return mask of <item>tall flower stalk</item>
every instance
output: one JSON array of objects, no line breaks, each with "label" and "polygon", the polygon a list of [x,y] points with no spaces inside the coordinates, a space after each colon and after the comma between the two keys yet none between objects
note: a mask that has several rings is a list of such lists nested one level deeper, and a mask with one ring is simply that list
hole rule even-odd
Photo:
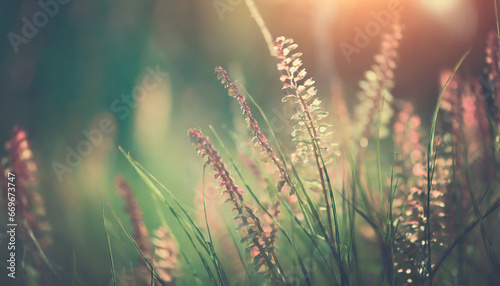
[{"label": "tall flower stalk", "polygon": [[161,226],[153,232],[152,244],[155,249],[155,270],[158,274],[161,279],[171,286],[174,285],[175,278],[179,275],[179,263],[178,259],[179,251],[174,239],[167,231],[164,227]]},{"label": "tall flower stalk", "polygon": [[248,129],[251,130],[254,142],[259,145],[278,170],[280,174],[280,180],[278,184],[278,189],[280,192],[286,182],[291,190],[293,185],[282,161],[277,156],[275,152],[270,145],[266,137],[261,131],[256,120],[251,113],[250,108],[244,97],[237,86],[231,79],[225,70],[221,67],[216,67],[215,70],[217,77],[228,91],[228,94],[239,102],[245,119],[248,124]]},{"label": "tall flower stalk", "polygon": [[488,36],[486,46],[486,62],[488,65],[487,71],[488,81],[488,86],[484,88],[486,92],[484,93],[487,95],[486,99],[489,106],[489,113],[491,116],[495,125],[494,150],[497,165],[500,161],[500,90],[499,82],[500,78],[500,58],[499,47],[497,43],[498,37],[496,33],[492,31]]},{"label": "tall flower stalk", "polygon": [[[147,259],[151,260],[153,246],[151,242],[149,230],[147,228],[144,221],[141,208],[137,200],[134,195],[133,191],[126,180],[121,176],[117,176],[115,179],[115,183],[116,189],[122,198],[125,204],[125,211],[128,215],[130,219],[133,230],[133,238],[138,247],[144,254]],[[141,285],[145,286],[149,284],[151,278],[150,271],[146,263],[141,258],[139,261],[140,266],[134,268],[139,272],[139,274]]]},{"label": "tall flower stalk", "polygon": [[145,224],[144,219],[142,214],[142,210],[137,200],[134,195],[133,191],[126,180],[121,176],[117,176],[115,179],[115,184],[117,192],[119,193],[125,203],[125,212],[129,215],[133,230],[133,237],[135,241],[141,250],[145,253],[148,258],[150,258],[152,251],[152,247],[150,235],[148,230]]},{"label": "tall flower stalk", "polygon": [[[400,218],[398,236],[396,241],[395,266],[397,274],[406,283],[422,283],[428,279],[429,275],[428,266],[436,261],[437,253],[442,253],[449,243],[453,232],[452,213],[452,205],[455,200],[449,191],[452,174],[452,160],[450,156],[452,147],[451,136],[448,134],[439,140],[438,150],[432,181],[432,189],[430,193],[429,211],[426,211],[428,177],[424,166],[421,162],[414,164],[410,179],[405,187],[409,188],[408,193],[404,196],[405,206]],[[426,234],[428,230],[431,234],[430,244],[434,253],[433,257],[428,257],[426,252],[428,240]],[[430,224],[430,229],[426,230],[428,220]]]},{"label": "tall flower stalk", "polygon": [[498,35],[493,31],[488,34],[486,45],[486,62],[488,65],[487,73],[489,86],[490,98],[493,103],[491,107],[495,117],[497,121],[497,127],[500,131],[500,125],[499,121],[500,117],[500,89],[498,85],[498,81],[500,78],[500,59],[498,41]]},{"label": "tall flower stalk", "polygon": [[248,249],[252,254],[255,265],[265,265],[274,281],[280,281],[280,266],[267,233],[263,228],[259,218],[255,213],[251,205],[244,200],[243,194],[244,190],[237,186],[226,165],[223,161],[219,153],[210,141],[208,137],[204,136],[200,130],[196,129],[189,129],[188,135],[193,143],[197,145],[198,153],[203,157],[208,156],[207,164],[211,164],[215,173],[214,178],[220,181],[220,186],[225,188],[222,194],[227,196],[226,203],[230,203],[234,206],[233,210],[238,212],[234,219],[242,233],[242,237],[241,242],[249,242]]},{"label": "tall flower stalk", "polygon": [[[383,34],[379,52],[374,57],[375,62],[369,70],[365,72],[365,79],[359,82],[361,90],[357,95],[360,101],[355,110],[356,126],[352,129],[355,133],[355,138],[358,140],[362,150],[368,145],[368,141],[377,130],[374,125],[375,121],[380,112],[380,120],[379,137],[383,138],[389,134],[387,125],[392,117],[393,112],[391,106],[393,101],[393,97],[391,93],[394,86],[394,74],[398,52],[399,42],[402,38],[401,25],[398,17],[395,17],[391,26],[391,31]],[[363,157],[364,151],[361,151],[360,157]]]},{"label": "tall flower stalk", "polygon": [[[125,212],[129,215],[133,230],[133,239],[148,260],[153,261],[153,252],[154,254],[155,272],[159,275],[162,284],[171,285],[175,285],[174,280],[178,273],[178,249],[174,240],[163,227],[159,227],[154,233],[152,238],[145,224],[141,208],[134,194],[132,189],[126,180],[121,176],[115,177],[115,184],[117,191],[120,195],[125,203]],[[141,263],[137,270],[139,272],[142,285],[151,285],[151,271],[146,263],[141,258],[140,263]]]},{"label": "tall flower stalk", "polygon": [[314,85],[315,82],[311,77],[304,81],[307,74],[305,67],[301,69],[302,63],[301,57],[302,53],[292,53],[299,45],[294,44],[292,39],[287,39],[284,37],[277,37],[275,44],[276,58],[282,61],[277,65],[278,70],[282,72],[280,79],[283,83],[283,89],[287,89],[288,93],[283,99],[283,101],[291,100],[296,112],[291,118],[297,122],[292,133],[293,139],[296,143],[296,150],[292,156],[292,162],[308,162],[312,157],[315,162],[319,173],[320,183],[326,206],[330,241],[333,246],[334,239],[332,213],[329,197],[326,184],[325,171],[323,167],[321,150],[329,151],[332,146],[328,146],[325,137],[331,133],[328,129],[332,126],[322,121],[329,113],[321,106],[321,101],[316,97],[317,91]]},{"label": "tall flower stalk", "polygon": [[[2,163],[0,167],[0,179],[5,201],[9,202],[13,194],[15,197],[15,223],[19,225],[17,234],[30,251],[30,255],[25,258],[24,266],[28,269],[27,273],[31,281],[28,285],[42,283],[46,274],[42,269],[44,261],[50,268],[51,266],[44,253],[52,243],[51,229],[51,225],[47,222],[45,205],[38,188],[38,169],[33,157],[33,153],[25,130],[18,126],[14,126],[10,139],[6,142],[5,147],[8,155],[2,159]],[[9,174],[13,174],[15,178],[14,182],[8,181]],[[14,188],[14,193],[8,190]]]}]

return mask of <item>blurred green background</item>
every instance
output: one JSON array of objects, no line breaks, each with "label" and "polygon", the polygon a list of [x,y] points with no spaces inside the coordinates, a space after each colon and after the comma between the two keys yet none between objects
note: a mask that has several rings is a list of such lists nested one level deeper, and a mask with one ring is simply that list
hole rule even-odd
[{"label": "blurred green background", "polygon": [[[187,128],[200,127],[209,135],[208,126],[234,128],[234,117],[241,115],[238,108],[216,80],[214,67],[221,65],[236,79],[240,80],[261,104],[269,116],[280,122],[284,110],[281,101],[282,94],[275,59],[271,57],[261,34],[243,1],[175,0],[112,1],[70,0],[57,5],[59,9],[24,42],[12,45],[12,32],[22,37],[26,19],[32,23],[34,15],[43,10],[38,1],[1,1],[0,9],[0,143],[7,140],[14,125],[19,125],[27,130],[39,166],[40,188],[45,200],[49,219],[53,227],[54,251],[50,253],[51,260],[62,269],[62,279],[68,281],[75,275],[86,285],[107,285],[110,276],[105,237],[101,214],[100,195],[116,209],[125,222],[121,201],[114,190],[113,178],[122,173],[132,185],[143,208],[147,226],[152,230],[160,223],[149,192],[119,152],[117,146],[121,146],[148,169],[188,206],[193,206],[196,183],[201,180],[202,164],[186,135]],[[440,70],[455,64],[459,57],[471,46],[474,50],[465,64],[470,71],[481,72],[486,32],[495,28],[493,1],[461,1],[434,0],[449,6],[437,9],[426,1],[401,1],[404,27],[394,97],[412,100],[425,121],[438,94]],[[303,60],[310,74],[317,79],[320,97],[332,106],[330,84],[336,84],[343,89],[349,107],[356,103],[355,92],[365,70],[369,69],[381,39],[375,38],[348,63],[339,48],[340,43],[353,41],[355,27],[361,27],[371,20],[372,13],[386,8],[387,1],[255,0],[274,38],[281,35],[295,39],[304,55]],[[82,132],[96,129],[104,118],[110,120],[115,128],[113,132],[105,134],[99,144],[93,146],[91,151],[59,178],[54,170],[54,162],[65,164],[69,148],[75,150],[86,138]],[[113,218],[109,215],[117,259],[135,261],[136,253]],[[127,107],[123,99],[138,91],[142,94],[140,100]],[[288,128],[280,129],[278,133],[284,140],[289,137]],[[168,217],[169,224],[174,230],[179,229],[173,219]],[[151,82],[152,69],[157,77]],[[153,87],[137,90],[152,83]],[[187,246],[180,236],[181,247]]]}]

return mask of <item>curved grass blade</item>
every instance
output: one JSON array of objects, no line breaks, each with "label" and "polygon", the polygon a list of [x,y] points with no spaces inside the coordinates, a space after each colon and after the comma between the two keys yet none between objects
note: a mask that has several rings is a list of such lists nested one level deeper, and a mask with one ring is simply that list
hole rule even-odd
[{"label": "curved grass blade", "polygon": [[[242,180],[246,188],[260,207],[262,208],[278,227],[291,244],[291,240],[287,233],[283,228],[268,211],[262,204],[250,187],[246,182],[243,177],[233,160],[223,142],[218,134],[211,124],[209,127],[215,136],[222,148],[226,153],[231,163]],[[283,276],[283,272],[276,256],[275,251],[272,252],[274,257],[279,271],[278,276],[284,282],[286,282]],[[303,274],[307,277],[306,280],[307,282],[309,278],[307,272]],[[300,256],[299,259],[301,261]],[[297,254],[298,256],[298,251]]]},{"label": "curved grass blade", "polygon": [[106,236],[108,247],[110,261],[110,265],[112,278],[112,285],[115,286],[116,286],[116,279],[115,268],[112,251],[111,245],[108,228],[106,221],[104,210],[104,206],[102,197],[102,193],[101,196],[101,204],[102,214]]},{"label": "curved grass blade", "polygon": [[[152,194],[154,204],[163,227],[168,231],[173,238],[177,241],[174,234],[173,233],[169,227],[168,227],[166,219],[163,213],[161,212],[159,204],[158,199],[155,195],[156,194]],[[188,267],[193,275],[194,279],[198,286],[202,286],[203,284],[200,278],[200,277],[185,254],[183,250],[179,246],[179,250],[184,258],[188,266]]]},{"label": "curved grass blade", "polygon": [[481,220],[483,220],[490,215],[499,208],[500,208],[500,199],[499,199],[479,218],[470,224],[465,228],[463,233],[446,249],[441,258],[436,264],[433,268],[431,274],[430,273],[430,278],[431,280],[443,264],[444,262],[451,253],[454,248],[479,224]]},{"label": "curved grass blade", "polygon": [[[146,184],[153,190],[155,195],[168,206],[178,220],[184,222],[181,226],[186,227],[185,231],[192,228],[190,226],[194,227],[195,231],[194,233],[197,240],[209,255],[216,270],[221,272],[221,276],[223,280],[219,282],[224,285],[230,284],[229,283],[222,267],[219,267],[220,261],[216,253],[211,251],[212,249],[209,242],[206,239],[202,229],[198,226],[187,212],[186,210],[174,195],[160,182],[140,164],[129,155],[119,146],[120,150],[137,172]],[[175,212],[173,206],[168,202],[160,191],[156,186],[155,183],[168,193],[188,220],[189,224]],[[206,270],[210,272],[210,269]]]},{"label": "curved grass blade", "polygon": [[140,248],[137,244],[134,239],[126,229],[123,223],[114,210],[108,202],[107,204],[108,206],[111,211],[128,238],[135,246],[139,252],[144,261],[145,261],[150,269],[154,274],[154,275],[162,285],[166,285],[166,282],[162,280],[160,276],[155,271],[153,266]]},{"label": "curved grass blade", "polygon": [[[203,188],[203,202],[205,221],[206,225],[210,243],[209,243],[212,253],[215,253],[215,251],[209,225],[208,221],[206,208],[205,191],[205,173],[207,164],[206,163],[203,167],[203,176],[202,180]],[[215,267],[219,269],[218,270],[217,272],[219,277],[219,281],[223,280],[222,274],[223,272],[225,277],[224,269],[218,260],[215,260],[216,264]]]},{"label": "curved grass blade", "polygon": [[443,87],[439,96],[437,102],[432,119],[430,129],[429,136],[429,140],[427,148],[427,199],[425,211],[425,215],[427,219],[425,227],[426,235],[427,259],[427,271],[429,275],[429,284],[432,286],[432,278],[430,274],[432,271],[432,265],[431,258],[432,253],[431,249],[430,210],[430,201],[432,185],[433,178],[434,172],[434,164],[431,164],[432,158],[434,151],[433,151],[435,135],[436,123],[442,99],[445,91],[449,83],[471,50],[469,49],[461,58],[455,67],[452,73],[448,79]]}]

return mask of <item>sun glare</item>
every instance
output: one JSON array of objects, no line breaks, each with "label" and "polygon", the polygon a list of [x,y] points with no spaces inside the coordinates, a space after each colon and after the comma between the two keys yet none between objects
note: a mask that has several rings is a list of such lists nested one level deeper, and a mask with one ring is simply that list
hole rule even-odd
[{"label": "sun glare", "polygon": [[441,14],[448,13],[452,12],[460,3],[460,1],[452,0],[421,0],[422,5],[429,9],[431,11],[437,14]]},{"label": "sun glare", "polygon": [[436,17],[441,24],[446,28],[449,33],[453,34],[456,38],[467,39],[471,38],[474,34],[477,27],[478,16],[475,8],[471,1],[443,0],[422,0],[420,4]]}]

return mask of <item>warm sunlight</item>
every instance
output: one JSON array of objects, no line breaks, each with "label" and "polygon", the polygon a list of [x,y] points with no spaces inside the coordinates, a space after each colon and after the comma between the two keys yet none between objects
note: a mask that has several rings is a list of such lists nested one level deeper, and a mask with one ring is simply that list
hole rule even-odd
[{"label": "warm sunlight", "polygon": [[456,7],[461,5],[466,1],[450,0],[420,0],[421,4],[433,12],[437,14],[445,14],[451,12]]},{"label": "warm sunlight", "polygon": [[477,28],[477,22],[478,22],[476,9],[471,1],[443,0],[422,0],[421,3],[429,12],[435,15],[437,20],[451,33],[456,37],[462,39],[470,39],[474,34]]}]

